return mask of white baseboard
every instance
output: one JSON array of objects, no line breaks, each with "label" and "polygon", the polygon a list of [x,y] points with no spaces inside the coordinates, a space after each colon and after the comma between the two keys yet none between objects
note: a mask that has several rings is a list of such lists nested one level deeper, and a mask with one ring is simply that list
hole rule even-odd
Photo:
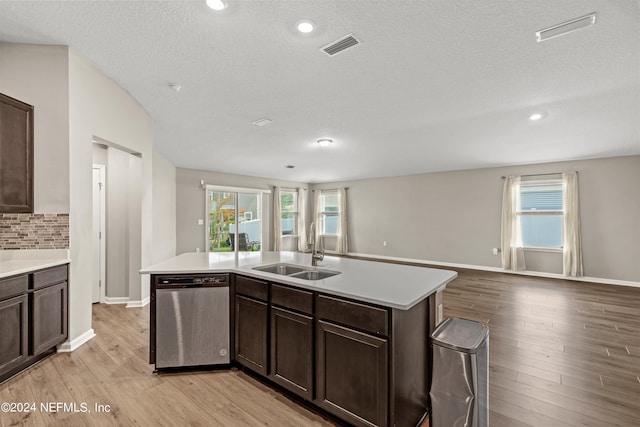
[{"label": "white baseboard", "polygon": [[150,296],[142,300],[134,301],[128,301],[126,307],[127,308],[138,308],[143,307],[150,303]]},{"label": "white baseboard", "polygon": [[70,341],[66,341],[58,346],[57,349],[58,352],[71,352],[87,342],[96,336],[94,330],[95,329],[90,329],[81,335]]},{"label": "white baseboard", "polygon": [[561,274],[531,271],[514,271],[508,270],[498,267],[494,267],[474,265],[433,261],[418,259],[395,257],[356,253],[348,253],[348,255],[400,262],[407,262],[428,265],[476,270],[530,276],[550,278],[575,281],[596,283],[623,286],[640,287],[640,282],[582,276],[583,277],[575,277],[565,276]]},{"label": "white baseboard", "polygon": [[105,297],[105,303],[108,304],[126,304],[130,301],[128,297]]}]

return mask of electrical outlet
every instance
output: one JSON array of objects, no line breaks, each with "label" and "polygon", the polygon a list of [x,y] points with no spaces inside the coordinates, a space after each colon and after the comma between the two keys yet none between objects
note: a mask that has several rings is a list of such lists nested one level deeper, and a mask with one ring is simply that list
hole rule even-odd
[{"label": "electrical outlet", "polygon": [[198,219],[197,223],[199,224],[197,225],[204,225],[204,220],[202,219]]},{"label": "electrical outlet", "polygon": [[387,241],[383,241],[383,246],[387,247],[385,246],[387,246]]},{"label": "electrical outlet", "polygon": [[493,248],[492,251],[493,255],[498,255],[500,252],[500,248]]}]

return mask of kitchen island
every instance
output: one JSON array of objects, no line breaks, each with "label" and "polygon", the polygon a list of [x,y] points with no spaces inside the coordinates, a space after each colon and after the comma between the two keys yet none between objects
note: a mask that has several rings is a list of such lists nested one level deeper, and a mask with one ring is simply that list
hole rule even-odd
[{"label": "kitchen island", "polygon": [[350,424],[366,426],[415,426],[428,414],[431,362],[429,336],[439,321],[438,315],[439,295],[446,285],[458,275],[451,271],[327,256],[317,269],[340,273],[320,280],[308,280],[299,277],[256,269],[281,264],[311,268],[311,255],[292,252],[248,252],[244,253],[187,253],[143,269],[141,273],[151,275],[150,363],[156,363],[156,287],[175,276],[229,274],[231,360],[310,404]]}]

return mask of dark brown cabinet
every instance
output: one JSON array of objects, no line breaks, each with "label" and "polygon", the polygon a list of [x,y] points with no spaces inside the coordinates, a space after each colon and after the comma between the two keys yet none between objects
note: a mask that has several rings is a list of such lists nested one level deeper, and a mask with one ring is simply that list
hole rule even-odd
[{"label": "dark brown cabinet", "polygon": [[32,354],[37,355],[63,342],[67,336],[67,283],[63,282],[33,292],[32,297]]},{"label": "dark brown cabinet", "polygon": [[56,346],[66,340],[68,327],[68,301],[67,297],[68,279],[67,264],[31,273],[11,277],[0,280],[0,382],[6,379],[44,357],[56,351]]},{"label": "dark brown cabinet", "polygon": [[317,336],[316,340],[317,364],[316,374],[317,392],[315,404],[356,426],[387,426],[389,409],[389,347],[388,343],[389,319],[389,309],[382,308],[324,295],[318,295],[316,308],[318,319],[316,330]]},{"label": "dark brown cabinet", "polygon": [[406,310],[380,306],[282,284],[235,275],[235,361],[269,379],[277,385],[303,398],[306,402],[348,424],[356,426],[416,426],[426,417],[429,405],[428,394],[430,375],[429,335],[435,328],[435,295],[430,296]]},{"label": "dark brown cabinet", "polygon": [[267,299],[268,291],[266,282],[243,277],[237,275],[236,280],[235,313],[234,323],[235,327],[234,341],[235,349],[235,358],[237,362],[254,371],[265,376],[267,375],[268,359],[268,321],[269,313]]},{"label": "dark brown cabinet", "polygon": [[0,343],[0,380],[3,378],[2,375],[11,371],[25,362],[28,357],[28,299],[26,294],[0,301]]},{"label": "dark brown cabinet", "polygon": [[308,400],[313,399],[313,362],[314,358],[313,351],[313,317],[273,306],[271,310],[271,361],[270,378],[276,383]]},{"label": "dark brown cabinet", "polygon": [[354,425],[371,426],[386,426],[388,417],[388,340],[345,327],[319,320],[317,334],[317,394],[316,403],[321,407]]},{"label": "dark brown cabinet", "polygon": [[33,213],[33,131],[34,127],[32,106],[0,93],[0,213]]},{"label": "dark brown cabinet", "polygon": [[314,396],[314,328],[313,305],[314,293],[273,283],[270,286],[270,300],[271,304],[270,315],[270,378],[276,383],[307,400],[312,400]]}]

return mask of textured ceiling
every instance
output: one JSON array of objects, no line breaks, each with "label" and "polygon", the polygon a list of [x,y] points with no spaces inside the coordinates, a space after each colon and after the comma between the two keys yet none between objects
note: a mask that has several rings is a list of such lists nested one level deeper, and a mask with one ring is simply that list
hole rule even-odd
[{"label": "textured ceiling", "polygon": [[[0,40],[8,42],[68,45],[128,91],[154,119],[154,146],[177,166],[307,182],[321,182],[530,163],[640,154],[640,2],[633,0],[462,1],[426,0],[395,1],[367,0],[231,0],[222,14],[208,9],[203,1],[0,1]],[[536,43],[535,31],[593,12],[599,13],[594,26],[542,43]],[[351,32],[363,43],[335,56],[326,56],[319,48]],[[295,23],[303,17],[315,21],[317,30],[304,36],[295,30]],[[336,141],[324,150],[314,141],[325,136]],[[260,128],[250,122],[267,116],[274,122]],[[540,109],[547,116],[533,123],[527,117]],[[182,91],[175,93],[168,88],[170,81],[182,85]]]}]

